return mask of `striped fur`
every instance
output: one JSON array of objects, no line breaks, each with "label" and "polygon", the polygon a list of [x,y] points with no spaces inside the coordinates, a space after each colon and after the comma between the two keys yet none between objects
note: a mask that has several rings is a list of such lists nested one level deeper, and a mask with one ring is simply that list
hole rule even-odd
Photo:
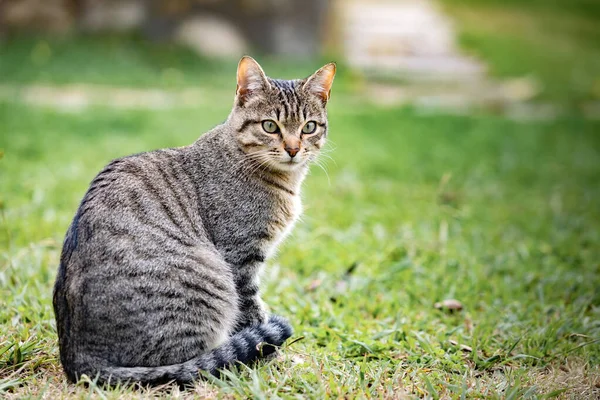
[{"label": "striped fur", "polygon": [[[283,81],[267,78],[255,62],[242,59],[240,70],[249,76],[238,76],[238,91],[234,107],[227,121],[211,130],[190,146],[138,154],[113,161],[96,176],[82,201],[65,238],[53,298],[58,333],[61,361],[69,380],[76,381],[84,374],[106,383],[135,382],[151,384],[173,380],[185,384],[197,379],[199,369],[213,373],[235,362],[248,363],[259,358],[258,344],[266,342],[262,355],[270,353],[293,333],[286,319],[268,314],[259,294],[260,275],[265,261],[290,230],[301,210],[299,192],[308,164],[318,152],[328,132],[322,82],[312,87],[311,82],[319,72],[305,80]],[[276,136],[262,130],[261,122],[273,118],[282,129]],[[309,119],[319,125],[314,133],[302,135],[302,128]],[[291,158],[289,151],[292,141],[299,154]],[[243,70],[243,62],[251,62],[247,70]]]}]

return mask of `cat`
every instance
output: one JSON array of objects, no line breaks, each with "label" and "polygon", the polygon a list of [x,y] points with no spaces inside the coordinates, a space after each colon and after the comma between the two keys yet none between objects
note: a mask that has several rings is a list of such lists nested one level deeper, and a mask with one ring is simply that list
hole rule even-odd
[{"label": "cat", "polygon": [[269,78],[254,59],[246,56],[239,61],[234,106],[226,121],[203,135],[190,146],[141,153],[112,161],[93,180],[76,213],[65,238],[53,295],[61,362],[69,380],[75,382],[84,374],[102,384],[130,383],[153,384],[174,381],[186,385],[199,379],[199,369],[214,374],[235,363],[249,363],[272,353],[292,335],[292,328],[284,317],[268,314],[259,294],[259,282],[263,265],[290,230],[301,212],[300,188],[308,167],[326,141],[328,129],[326,108],[336,70],[335,63],[329,63],[306,79],[280,80]]}]

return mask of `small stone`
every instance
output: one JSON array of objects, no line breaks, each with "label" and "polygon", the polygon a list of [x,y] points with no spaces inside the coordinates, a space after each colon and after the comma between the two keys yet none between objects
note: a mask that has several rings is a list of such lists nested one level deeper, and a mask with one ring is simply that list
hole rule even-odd
[{"label": "small stone", "polygon": [[450,311],[459,311],[463,309],[463,306],[461,302],[455,299],[447,299],[443,301],[435,303],[434,306],[437,309],[442,309]]},{"label": "small stone", "polygon": [[460,350],[467,352],[471,352],[473,351],[471,347],[463,344],[460,344],[456,341],[451,339],[449,341],[452,345],[457,346],[461,349]]}]

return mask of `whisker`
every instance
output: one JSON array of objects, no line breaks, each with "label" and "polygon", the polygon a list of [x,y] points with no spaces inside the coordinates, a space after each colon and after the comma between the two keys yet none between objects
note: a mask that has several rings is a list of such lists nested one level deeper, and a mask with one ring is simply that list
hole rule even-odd
[{"label": "whisker", "polygon": [[323,170],[326,176],[328,181],[328,185],[331,186],[331,182],[330,177],[327,170],[325,165],[324,165],[322,160],[320,160],[318,155],[311,155],[310,157],[310,161],[311,161],[316,165]]},{"label": "whisker", "polygon": [[337,164],[336,160],[332,157],[326,154],[320,154],[316,157],[318,158],[320,157],[324,157],[331,161],[336,165],[337,165]]},{"label": "whisker", "polygon": [[270,161],[269,154],[259,154],[261,155],[256,157],[256,161],[252,167],[248,170],[248,174],[253,174],[257,172],[261,172],[265,170],[270,165]]},{"label": "whisker", "polygon": [[262,162],[264,157],[269,153],[269,150],[262,150],[253,153],[247,154],[240,160],[236,163],[236,168],[239,169],[243,168],[249,165],[253,167],[256,163],[260,163]]}]

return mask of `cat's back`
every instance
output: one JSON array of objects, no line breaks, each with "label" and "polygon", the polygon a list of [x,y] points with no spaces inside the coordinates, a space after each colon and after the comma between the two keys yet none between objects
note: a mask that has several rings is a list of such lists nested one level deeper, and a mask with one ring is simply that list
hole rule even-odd
[{"label": "cat's back", "polygon": [[153,238],[157,240],[174,241],[183,245],[188,245],[204,236],[197,210],[197,196],[193,179],[182,165],[182,149],[163,149],[129,156],[114,160],[105,167],[93,180],[81,203],[70,229],[79,239],[77,245],[86,242],[102,242],[103,238],[109,239],[112,245],[120,238],[124,239],[128,237],[149,240]]}]

